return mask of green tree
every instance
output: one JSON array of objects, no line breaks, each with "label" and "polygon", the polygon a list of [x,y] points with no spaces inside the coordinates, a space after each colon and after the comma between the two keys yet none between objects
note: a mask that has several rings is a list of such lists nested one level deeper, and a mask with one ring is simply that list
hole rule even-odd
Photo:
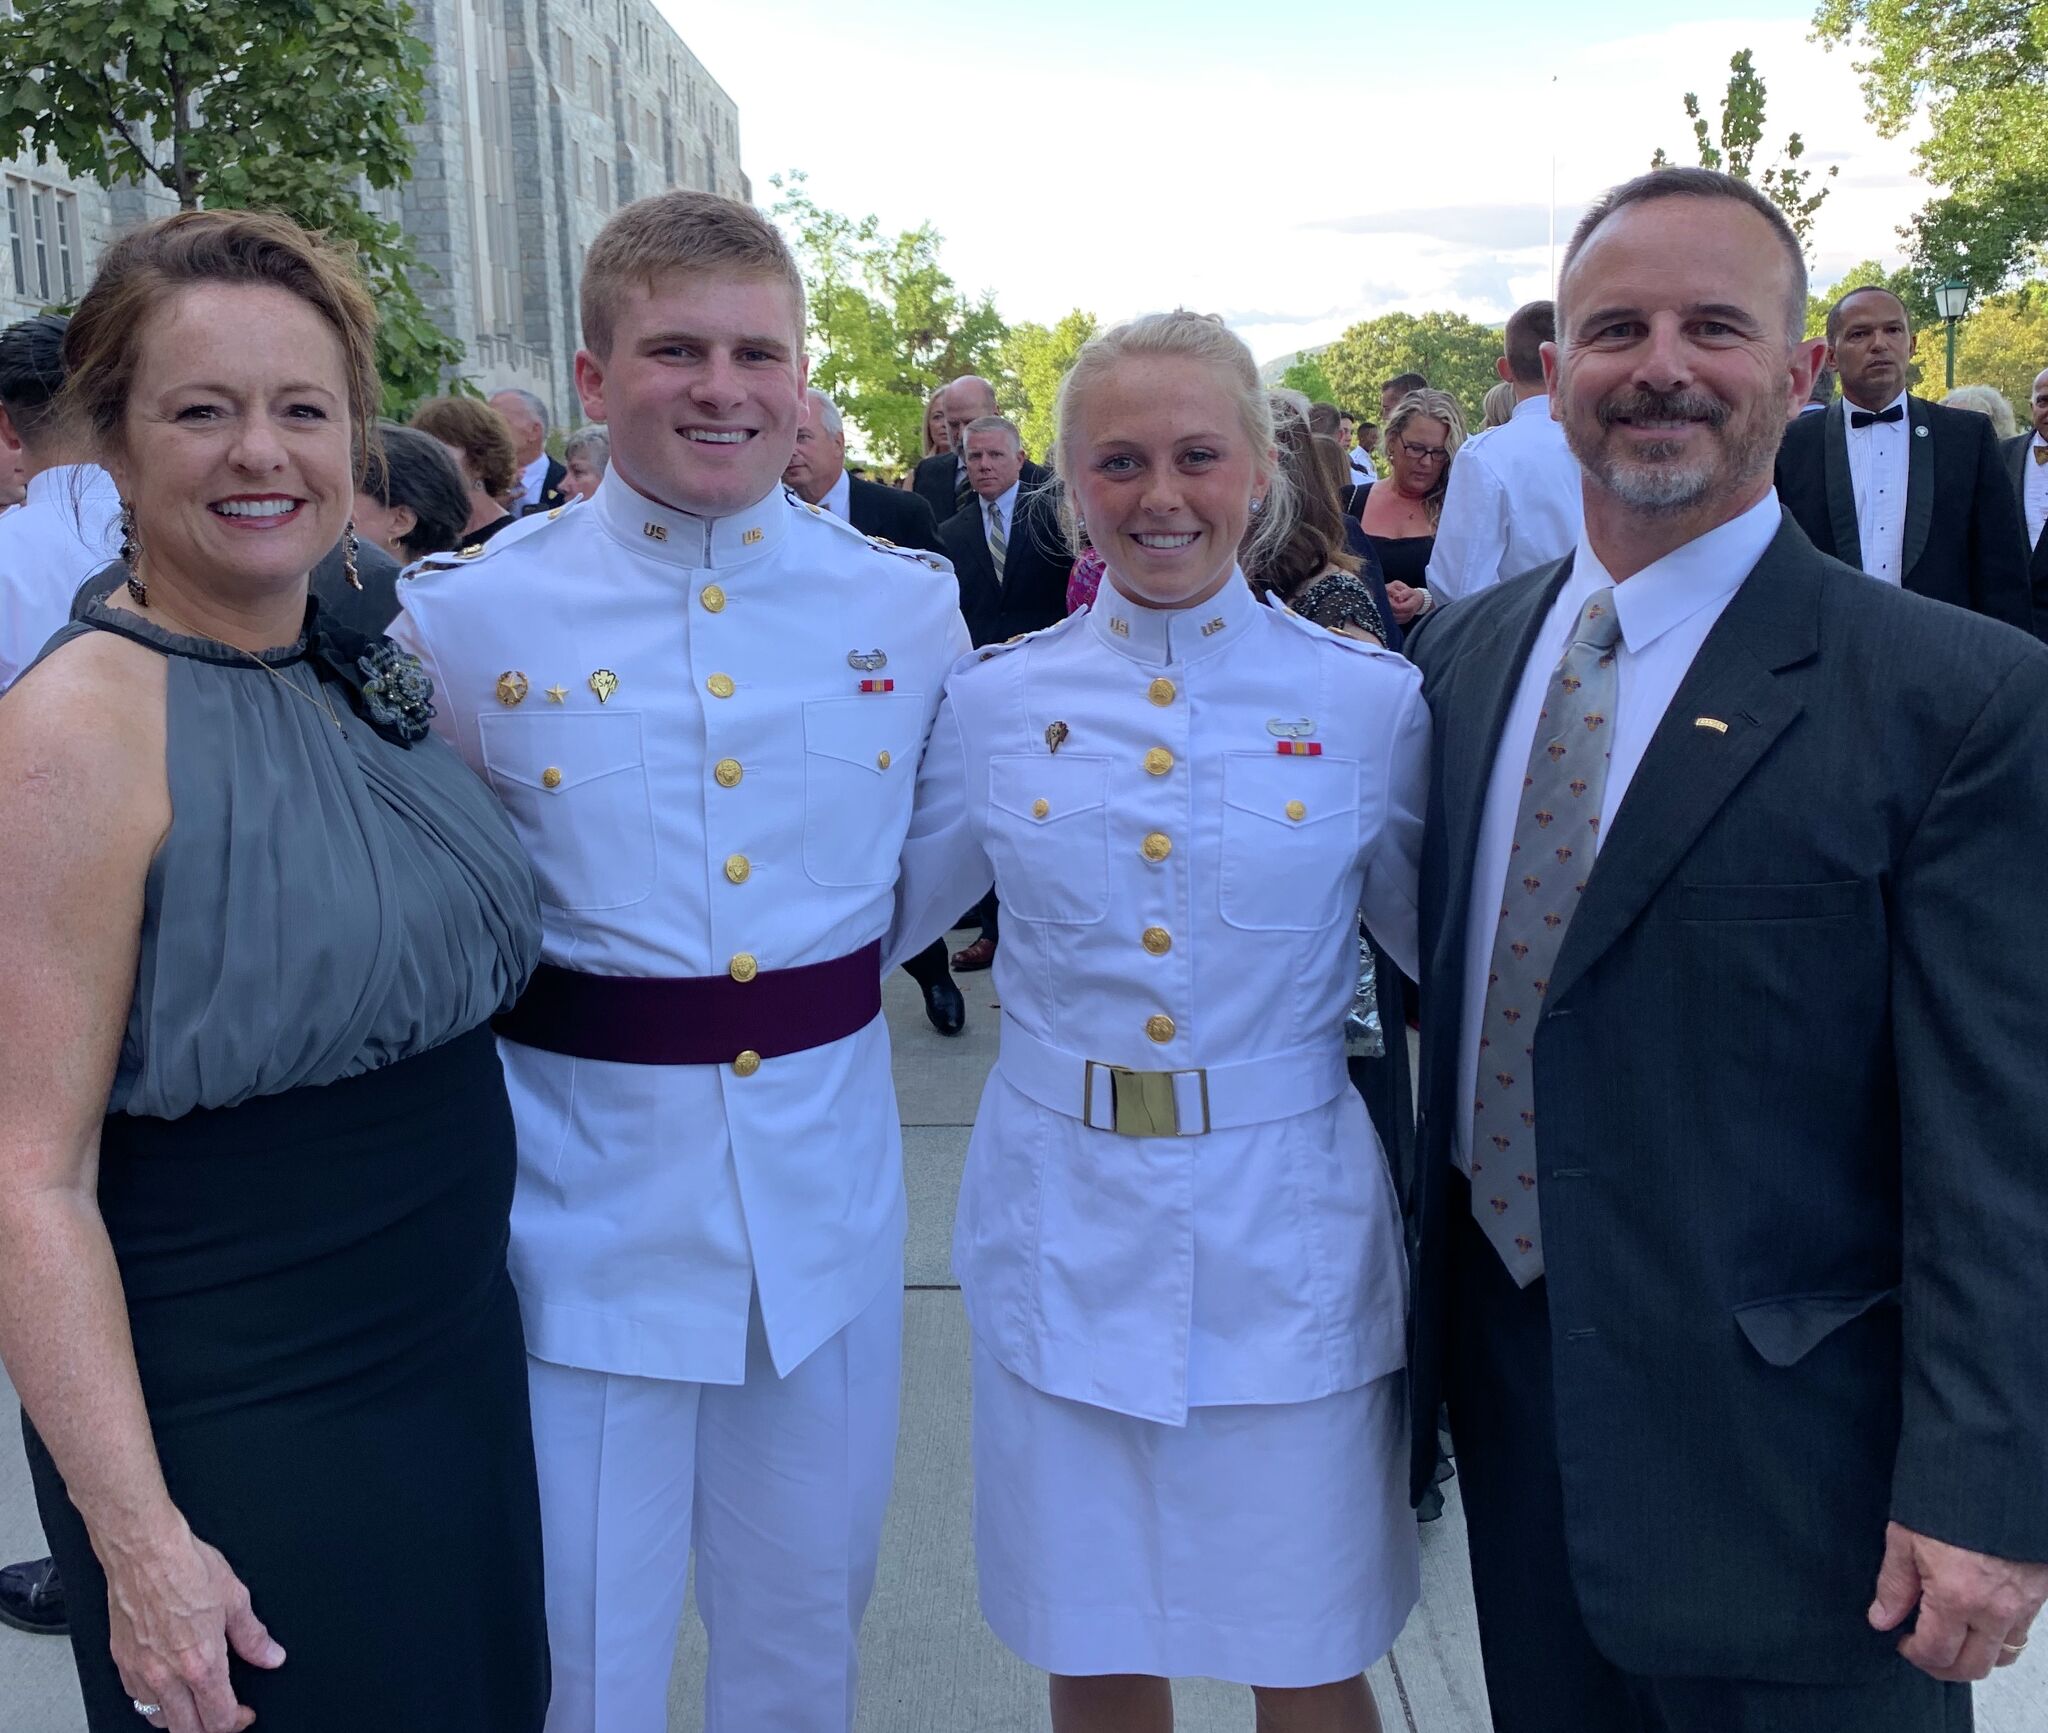
[{"label": "green tree", "polygon": [[2048,279],[2036,279],[1992,297],[1973,309],[1958,329],[1957,382],[1995,386],[2013,404],[2022,429],[2028,424],[2033,379],[2048,365]]},{"label": "green tree", "polygon": [[[1683,107],[1692,124],[1699,165],[1754,183],[1784,214],[1804,248],[1808,249],[1815,218],[1831,189],[1825,184],[1839,173],[1833,165],[1816,185],[1814,170],[1801,165],[1806,145],[1797,131],[1788,134],[1778,161],[1755,173],[1756,156],[1766,132],[1767,86],[1754,64],[1752,50],[1744,48],[1730,59],[1730,75],[1721,104],[1718,141],[1696,93],[1686,92]],[[1652,168],[1672,167],[1672,160],[1660,146],[1652,156]]]},{"label": "green tree", "polygon": [[409,30],[413,12],[400,0],[36,0],[0,21],[0,155],[60,160],[72,174],[107,185],[151,183],[170,192],[182,207],[273,208],[352,247],[380,310],[378,360],[389,414],[434,391],[463,351],[430,323],[411,278],[421,267],[400,230],[364,208],[361,186],[387,190],[410,177],[411,151],[404,124],[420,119],[427,49]]},{"label": "green tree", "polygon": [[939,262],[940,235],[928,224],[888,237],[874,216],[855,219],[819,206],[807,192],[802,171],[771,177],[781,197],[771,212],[791,234],[806,283],[810,332],[821,352],[811,378],[864,433],[871,454],[886,464],[911,465],[922,454],[922,418],[929,393],[952,378],[971,373],[992,377],[1000,372],[999,353],[1007,329],[986,292],[977,300],[964,296]]},{"label": "green tree", "polygon": [[[1337,402],[1335,389],[1322,363],[1322,351],[1311,354],[1299,354],[1281,375],[1279,381],[1281,386],[1304,393],[1312,402]],[[1362,413],[1371,414],[1371,410],[1358,406]]]},{"label": "green tree", "polygon": [[999,347],[997,365],[1027,454],[1044,462],[1053,449],[1058,388],[1085,343],[1097,333],[1098,321],[1093,314],[1075,308],[1050,327],[1029,321],[1012,326]]},{"label": "green tree", "polygon": [[1375,416],[1382,382],[1402,372],[1418,372],[1458,401],[1465,414],[1468,431],[1480,425],[1478,413],[1485,391],[1498,380],[1494,364],[1503,352],[1501,333],[1455,312],[1430,312],[1418,316],[1397,311],[1355,325],[1317,355],[1337,402]]},{"label": "green tree", "polygon": [[1826,314],[1838,300],[1855,289],[1870,287],[1884,288],[1901,299],[1916,326],[1933,318],[1933,308],[1920,295],[1918,286],[1908,269],[1888,270],[1875,260],[1865,260],[1853,266],[1832,283],[1809,294],[1805,335],[1809,338],[1825,336]]},{"label": "green tree", "polygon": [[1882,135],[1897,136],[1924,106],[1930,133],[1917,150],[1927,180],[1945,188],[1902,232],[1912,245],[1914,275],[1929,287],[1956,272],[1987,296],[2039,263],[2048,241],[2048,9],[2037,0],[1822,0],[1814,17],[1816,35],[1830,46],[1853,44],[1870,57],[1856,60],[1869,117]]}]

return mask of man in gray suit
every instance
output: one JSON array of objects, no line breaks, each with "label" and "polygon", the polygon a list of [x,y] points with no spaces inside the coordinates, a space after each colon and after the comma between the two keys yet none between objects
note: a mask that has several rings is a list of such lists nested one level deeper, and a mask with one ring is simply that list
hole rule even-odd
[{"label": "man in gray suit", "polygon": [[2048,1244],[2048,909],[2027,864],[2048,857],[2048,651],[2015,628],[1878,582],[1816,551],[1775,497],[1771,464],[1791,406],[1809,391],[1821,345],[1802,341],[1805,263],[1784,217],[1748,184],[1700,169],[1664,169],[1614,190],[1585,215],[1566,254],[1545,378],[1583,473],[1585,528],[1572,556],[1432,614],[1413,641],[1437,730],[1422,888],[1423,1032],[1415,1212],[1415,1491],[1434,1467],[1438,1392],[1448,1392],[1494,1724],[1505,1733],[1962,1733],[1972,1682],[2023,1651],[2048,1586],[2048,1335],[2042,1328],[2042,1247]]}]

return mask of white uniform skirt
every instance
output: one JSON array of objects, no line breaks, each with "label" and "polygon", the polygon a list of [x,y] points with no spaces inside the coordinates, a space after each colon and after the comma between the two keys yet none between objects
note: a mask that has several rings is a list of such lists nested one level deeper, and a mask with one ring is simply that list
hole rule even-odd
[{"label": "white uniform skirt", "polygon": [[1045,1394],[1003,1368],[977,1338],[974,1350],[974,1518],[981,1605],[990,1628],[1016,1655],[1047,1672],[1076,1676],[1118,1673],[1208,1677],[1256,1686],[1307,1687],[1350,1678],[1388,1652],[1419,1597],[1419,1542],[1408,1493],[1404,1374],[1303,1404],[1192,1408],[1185,1427],[1168,1426]]}]

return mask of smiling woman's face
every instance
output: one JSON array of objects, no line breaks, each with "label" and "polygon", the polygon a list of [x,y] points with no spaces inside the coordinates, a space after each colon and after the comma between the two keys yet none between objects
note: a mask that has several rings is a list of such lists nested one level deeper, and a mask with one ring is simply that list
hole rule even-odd
[{"label": "smiling woman's face", "polygon": [[340,338],[312,306],[276,286],[208,283],[181,291],[154,312],[142,333],[118,451],[107,464],[134,513],[145,576],[168,576],[180,587],[249,595],[298,582],[341,538],[356,489],[344,356]]}]

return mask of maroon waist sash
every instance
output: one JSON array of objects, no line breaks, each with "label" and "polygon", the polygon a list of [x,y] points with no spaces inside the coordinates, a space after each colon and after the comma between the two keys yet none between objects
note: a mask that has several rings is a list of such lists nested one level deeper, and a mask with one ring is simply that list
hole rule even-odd
[{"label": "maroon waist sash", "polygon": [[848,955],[820,963],[762,971],[743,983],[728,976],[679,978],[600,976],[542,963],[518,1003],[493,1021],[494,1032],[507,1040],[572,1057],[621,1063],[657,1065],[731,1064],[744,1052],[768,1059],[825,1045],[859,1032],[881,1009],[880,940]]}]

